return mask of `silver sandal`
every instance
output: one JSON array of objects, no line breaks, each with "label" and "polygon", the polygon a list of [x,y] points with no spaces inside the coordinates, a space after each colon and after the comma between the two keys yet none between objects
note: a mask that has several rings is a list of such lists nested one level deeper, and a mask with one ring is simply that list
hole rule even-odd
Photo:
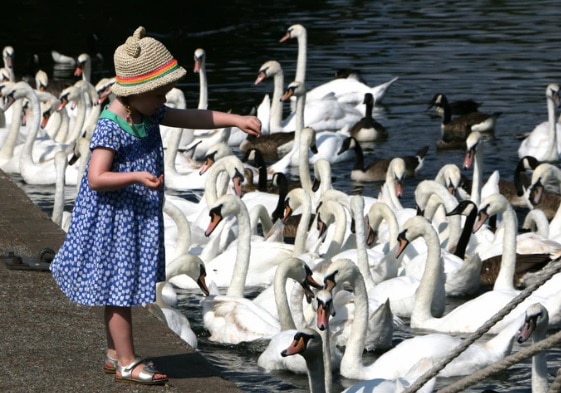
[{"label": "silver sandal", "polygon": [[107,354],[105,355],[104,368],[103,366],[104,373],[109,374],[115,374],[118,361],[117,359],[113,358]]},{"label": "silver sandal", "polygon": [[[124,366],[117,364],[116,369],[115,382],[130,382],[148,385],[163,385],[168,382],[168,378],[154,379],[155,374],[162,374],[154,368],[152,362],[146,362],[142,357],[137,357],[133,362],[128,365]],[[140,372],[137,377],[133,377],[132,373],[135,367],[144,362],[144,368]]]}]

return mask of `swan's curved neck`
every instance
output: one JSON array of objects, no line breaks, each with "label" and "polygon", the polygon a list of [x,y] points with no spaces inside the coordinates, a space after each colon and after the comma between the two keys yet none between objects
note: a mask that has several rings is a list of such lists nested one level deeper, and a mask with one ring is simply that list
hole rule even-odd
[{"label": "swan's curved neck", "polygon": [[207,109],[208,105],[208,88],[206,72],[206,63],[203,62],[199,71],[199,77],[200,89],[199,96],[198,109]]},{"label": "swan's curved neck", "polygon": [[329,207],[330,212],[333,216],[333,220],[335,223],[335,230],[329,246],[323,258],[329,259],[341,250],[342,245],[346,232],[346,226],[347,222],[345,209],[339,202],[329,201],[324,205]]},{"label": "swan's curved neck", "polygon": [[301,201],[301,218],[298,224],[295,239],[294,247],[293,252],[293,256],[297,257],[305,252],[306,248],[306,241],[308,228],[310,223],[311,215],[311,202],[310,197],[308,192],[304,191],[304,194]]},{"label": "swan's curved neck", "polygon": [[14,154],[14,150],[17,143],[18,138],[21,125],[21,121],[22,113],[23,108],[22,99],[17,99],[12,105],[12,119],[11,121],[8,135],[4,142],[0,151],[0,159],[8,159],[12,158]]},{"label": "swan's curved neck", "polygon": [[349,375],[356,374],[356,370],[357,365],[362,365],[362,356],[367,332],[368,314],[369,316],[368,307],[367,294],[365,284],[358,271],[356,271],[352,278],[352,284],[354,292],[355,306],[353,321],[351,327],[351,332],[340,365],[341,375]]},{"label": "swan's curved neck", "polygon": [[422,235],[427,245],[427,257],[425,267],[417,292],[411,317],[412,326],[414,326],[416,321],[425,321],[432,318],[431,309],[432,302],[438,285],[443,283],[443,276],[444,272],[441,257],[441,252],[437,234],[435,230],[428,228]]},{"label": "swan's curved neck", "polygon": [[[457,206],[458,202],[456,198],[450,194],[446,188],[434,180],[425,180],[418,185],[415,191],[415,198],[420,208],[425,210],[425,216],[428,220],[432,220],[438,206],[442,204],[447,211],[451,211]],[[458,214],[448,217],[448,233],[446,247],[448,251],[455,249],[457,245],[461,232],[461,218]]]},{"label": "swan's curved neck", "polygon": [[508,208],[503,214],[503,225],[504,229],[503,234],[503,253],[499,272],[494,285],[493,290],[503,289],[514,290],[513,279],[515,271],[516,259],[516,247],[517,225],[517,219],[514,211],[512,208]]},{"label": "swan's curved neck", "polygon": [[364,225],[364,219],[363,215],[364,209],[364,199],[360,196],[355,196],[351,201],[351,208],[355,223],[357,254],[357,265],[364,279],[366,288],[374,288],[375,284],[370,269],[366,247],[366,235]]},{"label": "swan's curved neck", "polygon": [[296,325],[292,316],[286,292],[287,274],[286,264],[281,263],[277,268],[275,275],[273,286],[275,301],[279,317],[280,327],[281,331],[292,329],[296,329]]},{"label": "swan's curved neck", "polygon": [[476,149],[474,162],[472,183],[471,194],[471,199],[478,207],[481,202],[482,176],[483,156],[483,146],[478,145]]},{"label": "swan's curved neck", "polygon": [[370,226],[375,230],[377,230],[382,221],[385,220],[388,226],[389,238],[390,238],[389,243],[390,249],[392,249],[396,246],[397,242],[397,238],[399,229],[399,225],[395,213],[386,203],[382,202],[377,202],[372,205],[368,215],[369,221]]},{"label": "swan's curved neck", "polygon": [[30,103],[30,107],[32,108],[32,118],[27,132],[27,136],[24,145],[20,158],[20,168],[24,165],[33,165],[32,151],[40,126],[40,104],[36,94],[31,91],[26,95]]},{"label": "swan's curved neck", "polygon": [[67,159],[66,154],[62,152],[58,152],[55,156],[55,165],[56,173],[55,192],[52,216],[52,221],[56,223],[57,225],[62,226],[62,222],[64,207],[64,198],[65,176],[65,172],[67,163]]},{"label": "swan's curved neck", "polygon": [[275,73],[273,79],[274,87],[271,104],[269,122],[270,132],[278,132],[282,129],[282,125],[283,107],[281,99],[283,93],[284,85],[284,75],[282,70]]},{"label": "swan's curved neck", "polygon": [[296,71],[295,80],[304,83],[306,78],[307,56],[307,32],[303,32],[297,36],[298,45],[297,66]]},{"label": "swan's curved neck", "polygon": [[552,99],[548,98],[547,102],[548,114],[549,138],[549,151],[547,157],[552,161],[557,160],[559,152],[557,150],[557,130],[556,132],[557,125],[557,121],[555,111],[555,104]]},{"label": "swan's curved neck", "polygon": [[176,245],[174,253],[174,258],[186,253],[187,253],[191,244],[191,230],[190,225],[187,219],[181,210],[175,205],[167,200],[164,200],[163,212],[172,218],[177,227],[177,231],[178,235],[176,241]]},{"label": "swan's curved neck", "polygon": [[244,293],[245,285],[249,267],[251,243],[251,235],[249,214],[245,205],[246,204],[240,203],[239,211],[237,215],[238,227],[238,237],[236,261],[231,280],[227,293],[228,296],[239,297],[243,297]]}]

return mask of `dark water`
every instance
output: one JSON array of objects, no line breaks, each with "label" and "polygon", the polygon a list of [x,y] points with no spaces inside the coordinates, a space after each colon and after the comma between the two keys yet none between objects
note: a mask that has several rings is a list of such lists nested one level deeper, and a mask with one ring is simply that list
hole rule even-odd
[{"label": "dark water", "polygon": [[[230,2],[164,2],[160,8],[153,2],[77,2],[73,4],[29,1],[19,5],[17,14],[5,19],[0,34],[0,45],[12,45],[16,53],[16,75],[33,73],[31,54],[38,54],[41,66],[48,71],[53,70],[48,51],[52,49],[75,56],[85,51],[100,53],[105,61],[93,68],[92,81],[111,75],[113,50],[140,24],[166,44],[186,69],[191,70],[193,51],[200,46],[206,50],[209,87],[209,107],[245,114],[272,90],[272,82],[253,85],[258,69],[266,60],[277,59],[284,69],[286,83],[294,77],[297,49],[296,41],[278,42],[289,26],[295,23],[304,25],[308,32],[307,86],[311,88],[332,78],[335,70],[348,67],[358,69],[371,86],[398,76],[379,111],[379,119],[388,129],[390,136],[367,155],[366,160],[413,153],[424,144],[431,146],[420,177],[406,180],[403,207],[413,207],[413,189],[420,180],[433,177],[444,163],[462,164],[463,152],[458,150],[437,152],[434,143],[440,136],[440,121],[425,112],[427,102],[437,92],[444,92],[452,99],[472,98],[483,103],[481,110],[487,112],[503,112],[496,125],[495,138],[485,144],[484,177],[499,169],[502,177],[511,181],[519,144],[514,135],[530,130],[547,117],[544,93],[547,83],[558,82],[561,77],[559,35],[561,8],[558,1],[391,1],[285,1],[264,3],[243,0]],[[306,377],[281,373],[266,376],[256,365],[259,348],[218,347],[208,343],[198,317],[197,296],[186,296],[184,306],[191,321],[200,334],[200,350],[246,391],[307,391]],[[479,391],[489,387],[506,392],[529,392],[529,362],[515,366],[469,391]],[[351,163],[333,165],[335,188],[377,197],[379,184],[358,185],[348,180]],[[51,214],[53,188],[23,186],[38,205]],[[198,76],[190,71],[181,86],[191,107],[198,103]],[[549,366],[554,373],[561,364],[559,350],[549,355]],[[67,195],[70,206],[74,190],[68,189]],[[408,337],[412,333],[400,332],[396,339]],[[346,384],[337,380],[337,390]],[[91,40],[93,32],[99,39]]]}]

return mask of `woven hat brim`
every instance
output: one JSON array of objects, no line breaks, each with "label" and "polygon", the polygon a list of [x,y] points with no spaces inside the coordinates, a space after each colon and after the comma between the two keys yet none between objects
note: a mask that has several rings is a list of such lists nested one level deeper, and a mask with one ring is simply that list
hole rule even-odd
[{"label": "woven hat brim", "polygon": [[140,84],[132,86],[124,86],[117,83],[113,84],[111,90],[115,95],[123,97],[148,92],[172,83],[174,83],[186,75],[187,71],[182,67],[180,66],[173,71],[159,78]]}]

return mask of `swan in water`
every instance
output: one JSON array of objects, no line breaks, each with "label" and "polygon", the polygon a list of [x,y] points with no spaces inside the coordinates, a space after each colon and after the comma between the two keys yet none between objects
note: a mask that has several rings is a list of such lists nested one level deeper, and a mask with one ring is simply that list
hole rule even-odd
[{"label": "swan in water", "polygon": [[[36,142],[36,137],[40,127],[40,105],[38,95],[27,82],[18,82],[8,89],[6,96],[7,100],[5,108],[10,106],[16,99],[25,97],[29,101],[33,114],[22,150],[19,158],[20,164],[20,173],[23,180],[26,184],[45,185],[56,184],[56,171],[53,159],[42,162],[35,162],[33,155],[33,149]],[[76,185],[78,178],[78,169],[74,166],[68,166],[65,174],[66,184],[71,185]]]},{"label": "swan in water", "polygon": [[[235,344],[245,341],[251,341],[259,339],[269,339],[281,330],[281,326],[291,326],[291,322],[284,320],[280,321],[267,310],[244,297],[246,281],[250,272],[249,252],[251,232],[249,226],[249,216],[245,206],[238,197],[230,195],[224,195],[210,208],[211,221],[205,234],[209,235],[224,215],[236,214],[239,225],[238,245],[240,249],[237,253],[230,279],[230,283],[226,295],[218,295],[209,297],[202,302],[204,326],[211,332],[210,340],[217,342]],[[290,313],[284,313],[279,309],[279,318],[290,318]],[[278,265],[285,259],[276,260],[276,270],[278,270]],[[223,261],[222,264],[232,264],[231,257],[229,261]],[[207,271],[210,272],[216,268],[209,268],[207,263]],[[279,292],[286,284],[279,285]],[[212,280],[209,274],[206,280]]]},{"label": "swan in water", "polygon": [[[494,194],[482,202],[483,209],[489,214],[495,214],[500,211],[505,222],[503,260],[499,274],[493,289],[461,304],[443,316],[435,317],[431,312],[431,305],[435,286],[442,274],[441,264],[435,263],[440,260],[440,247],[432,247],[433,252],[429,254],[426,266],[415,300],[410,323],[411,327],[446,333],[473,333],[519,293],[513,287],[513,280],[515,259],[516,215],[506,199],[501,194]],[[548,308],[550,315],[554,311],[559,316],[558,309],[561,295],[545,297],[551,289],[546,287],[540,294],[540,289],[519,305],[502,320],[489,329],[489,334],[496,334],[521,313],[529,304],[538,301]],[[423,218],[419,216],[411,218],[403,227],[400,237],[401,248],[405,248],[411,242],[420,236],[435,236],[434,228]],[[482,224],[476,224],[475,230]],[[555,281],[550,280],[554,286]]]},{"label": "swan in water", "polygon": [[322,336],[316,330],[309,328],[303,328],[297,331],[291,332],[291,339],[279,354],[284,358],[289,357],[304,360],[305,369],[308,375],[308,384],[310,393],[325,393],[332,388],[325,385],[325,371],[323,343]]},{"label": "swan in water", "polygon": [[[389,81],[379,85],[371,87],[353,78],[337,78],[322,84],[310,90],[307,96],[307,101],[318,100],[322,100],[325,96],[333,93],[339,102],[355,107],[360,107],[364,98],[364,94],[371,93],[376,104],[381,103],[386,93],[391,85],[398,80],[398,76]],[[279,41],[282,42],[296,38],[298,43],[298,50],[295,80],[305,83],[306,79],[307,47],[307,32],[304,26],[300,24],[295,24],[290,26],[285,34]]]},{"label": "swan in water", "polygon": [[[549,323],[549,315],[547,309],[539,303],[536,303],[527,308],[525,323],[521,331],[517,342],[521,343],[526,341],[531,336],[534,345],[545,339]],[[540,351],[532,357],[532,393],[544,393],[548,392],[548,375],[546,354],[545,351]]]},{"label": "swan in water", "polygon": [[[440,247],[435,230],[427,219],[421,216],[415,216],[407,221],[403,226],[402,231],[398,237],[400,245],[404,240],[404,236],[409,235],[410,231],[405,231],[407,224],[412,220],[416,220],[424,223],[425,229],[424,238],[427,245],[426,261],[424,265],[424,272],[421,278],[415,275],[402,275],[380,282],[368,294],[380,302],[382,302],[389,298],[392,311],[395,315],[402,317],[410,317],[413,312],[419,296],[425,292],[424,287],[430,287],[432,290],[430,294],[430,299],[433,314],[441,316],[444,312],[444,308],[446,295],[445,290],[445,278],[443,262],[440,256]],[[428,271],[435,271],[430,280],[422,280]],[[398,248],[397,253],[397,257],[401,256]]]},{"label": "swan in water", "polygon": [[[291,314],[301,309],[297,307],[290,308],[287,296],[288,278],[292,278],[294,284],[299,283],[303,289],[306,296],[306,301],[309,303],[315,295],[310,291],[310,286],[318,289],[322,287],[313,279],[313,271],[306,265],[304,261],[298,258],[291,257],[279,264],[276,272],[273,286],[275,304],[281,325],[281,331],[273,336],[266,348],[258,357],[258,365],[267,371],[278,370],[288,370],[295,373],[306,373],[306,365],[297,358],[286,359],[280,356],[280,352],[290,343],[292,336],[295,334],[297,326]],[[299,315],[297,320],[301,320],[303,316]]]},{"label": "swan in water", "polygon": [[160,319],[175,333],[184,341],[188,343],[192,348],[196,349],[198,345],[198,340],[196,335],[191,328],[190,323],[186,316],[179,310],[172,307],[176,306],[165,297],[165,289],[170,278],[180,275],[185,275],[197,283],[198,286],[206,297],[210,294],[205,280],[206,272],[204,263],[198,257],[185,253],[180,253],[177,257],[166,263],[166,281],[156,283],[156,302],[147,306],[148,309]]},{"label": "swan in water", "polygon": [[[366,300],[367,295],[364,281],[357,267],[350,260],[342,259],[332,261],[332,263],[325,272],[324,287],[327,291],[333,291],[347,282],[352,283],[355,296],[355,305],[354,316],[351,328],[351,332],[341,360],[340,369],[340,375],[346,378],[362,380],[376,378],[376,371],[373,365],[364,365],[362,359],[365,343],[367,336],[368,324],[369,306]],[[327,321],[328,316],[331,311],[330,307],[333,302],[328,302],[325,306],[318,304],[317,318],[319,330],[324,328]],[[434,387],[433,381],[427,385]],[[405,374],[398,377],[405,378]],[[425,372],[431,367],[427,367]]]},{"label": "swan in water", "polygon": [[548,120],[537,125],[521,143],[518,149],[518,155],[520,159],[526,156],[533,156],[539,161],[558,161],[560,157],[561,147],[561,125],[557,122],[555,110],[561,105],[560,87],[556,82],[548,85],[545,92],[547,101]]},{"label": "swan in water", "polygon": [[60,151],[55,154],[55,168],[57,172],[55,187],[55,191],[52,215],[51,219],[66,232],[67,232],[70,225],[71,217],[71,212],[64,210],[65,200],[65,173],[68,162],[68,158],[65,152]]},{"label": "swan in water", "polygon": [[[394,347],[377,358],[372,367],[376,369],[375,375],[379,378],[392,379],[398,377],[415,365],[421,358],[428,357],[436,364],[463,343],[463,337],[440,333],[429,333],[431,334],[418,335],[402,341]],[[479,341],[472,344],[446,365],[436,376],[446,378],[467,375],[501,360],[511,353],[514,343],[518,338],[519,331],[525,324],[528,313],[536,306],[532,305],[497,334],[484,341]]]}]

